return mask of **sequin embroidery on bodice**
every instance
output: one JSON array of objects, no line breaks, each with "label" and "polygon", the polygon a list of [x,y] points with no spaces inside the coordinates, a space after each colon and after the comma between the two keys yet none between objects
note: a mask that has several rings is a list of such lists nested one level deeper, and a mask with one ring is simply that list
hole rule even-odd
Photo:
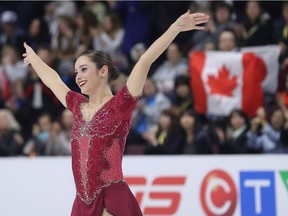
[{"label": "sequin embroidery on bodice", "polygon": [[132,112],[139,98],[131,96],[126,86],[124,86],[121,90],[97,111],[90,122],[85,122],[81,112],[81,104],[87,102],[87,98],[80,94],[72,91],[69,91],[66,97],[67,107],[74,114],[74,121],[71,135],[72,155],[72,163],[73,173],[77,191],[77,194],[81,200],[87,204],[92,202],[103,187],[107,187],[111,184],[123,181],[122,166],[122,158],[127,135],[129,131]]}]

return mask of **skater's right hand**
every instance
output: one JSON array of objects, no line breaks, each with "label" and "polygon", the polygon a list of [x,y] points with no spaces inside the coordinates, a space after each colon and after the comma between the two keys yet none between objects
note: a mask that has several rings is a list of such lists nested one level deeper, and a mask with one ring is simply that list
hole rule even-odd
[{"label": "skater's right hand", "polygon": [[23,59],[24,63],[24,67],[30,64],[31,63],[31,59],[32,59],[34,55],[36,55],[32,48],[28,45],[26,44],[28,43],[24,42],[24,45],[26,52],[21,55],[25,58]]}]

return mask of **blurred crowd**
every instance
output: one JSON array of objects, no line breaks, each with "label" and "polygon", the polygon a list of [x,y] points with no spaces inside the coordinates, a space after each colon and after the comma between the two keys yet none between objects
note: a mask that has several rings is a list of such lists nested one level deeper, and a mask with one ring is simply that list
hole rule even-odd
[{"label": "blurred crowd", "polygon": [[[149,1],[96,1],[89,0],[80,2],[68,1],[38,1],[0,2],[0,142],[0,156],[20,156],[71,155],[70,136],[74,116],[63,107],[50,90],[40,80],[31,66],[24,67],[21,56],[24,51],[23,42],[26,41],[46,63],[58,72],[64,82],[73,90],[79,92],[79,87],[75,84],[74,61],[80,53],[88,49],[95,49],[107,52],[121,72],[121,77],[110,85],[114,94],[123,86],[133,66],[151,43],[161,35],[178,17],[189,9],[193,12],[204,12],[210,14],[211,20],[204,31],[194,31],[181,33],[152,67],[144,87],[143,94],[133,114],[131,131],[128,136],[125,154],[241,154],[284,153],[288,151],[288,2],[260,1],[171,1],[167,2]],[[268,45],[279,44],[281,51],[279,62],[279,79],[277,92],[269,96],[264,105],[259,108],[255,116],[248,118],[246,113],[238,109],[233,110],[228,117],[212,118],[196,112],[190,85],[190,78],[188,56],[191,51],[197,50],[208,51],[212,50],[229,51],[238,51],[243,47]]]}]

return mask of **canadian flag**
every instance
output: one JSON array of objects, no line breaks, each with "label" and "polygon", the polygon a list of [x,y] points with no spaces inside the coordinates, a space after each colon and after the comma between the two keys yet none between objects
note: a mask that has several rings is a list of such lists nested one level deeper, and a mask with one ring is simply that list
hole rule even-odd
[{"label": "canadian flag", "polygon": [[225,116],[229,115],[232,110],[236,108],[240,108],[250,116],[254,116],[258,107],[263,106],[264,96],[263,98],[262,84],[268,72],[264,61],[254,53],[249,52],[245,53],[235,52],[226,52],[213,51],[209,52],[192,52],[189,60],[191,80],[191,86],[195,101],[196,112],[210,115]]},{"label": "canadian flag", "polygon": [[262,88],[264,92],[273,94],[276,92],[278,83],[279,65],[280,46],[276,45],[266,45],[268,46],[247,47],[241,48],[241,52],[245,53],[249,53],[251,52],[253,53],[257,56],[262,59],[265,64],[266,68],[267,74],[263,82],[262,83]]}]

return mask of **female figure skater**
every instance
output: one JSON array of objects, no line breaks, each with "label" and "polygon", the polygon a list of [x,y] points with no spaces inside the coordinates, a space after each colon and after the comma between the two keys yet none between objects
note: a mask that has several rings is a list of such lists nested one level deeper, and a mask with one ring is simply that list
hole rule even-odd
[{"label": "female figure skater", "polygon": [[137,202],[124,180],[121,165],[125,141],[130,127],[130,123],[132,112],[142,91],[147,74],[152,63],[157,59],[180,32],[196,29],[201,31],[205,27],[197,25],[209,22],[209,16],[201,13],[191,14],[189,11],[179,17],[160,38],[156,40],[146,52],[141,57],[133,69],[128,79],[126,84],[114,97],[109,87],[109,82],[117,77],[117,71],[105,53],[97,51],[87,51],[81,54],[75,64],[76,82],[80,88],[82,94],[71,91],[61,80],[58,74],[41,60],[29,46],[24,42],[24,46],[27,52],[23,54],[24,60],[24,65],[31,64],[41,79],[53,92],[65,107],[69,109],[74,115],[74,123],[71,136],[72,154],[72,165],[77,194],[73,205],[72,216],[138,216],[142,215],[141,211]]}]

